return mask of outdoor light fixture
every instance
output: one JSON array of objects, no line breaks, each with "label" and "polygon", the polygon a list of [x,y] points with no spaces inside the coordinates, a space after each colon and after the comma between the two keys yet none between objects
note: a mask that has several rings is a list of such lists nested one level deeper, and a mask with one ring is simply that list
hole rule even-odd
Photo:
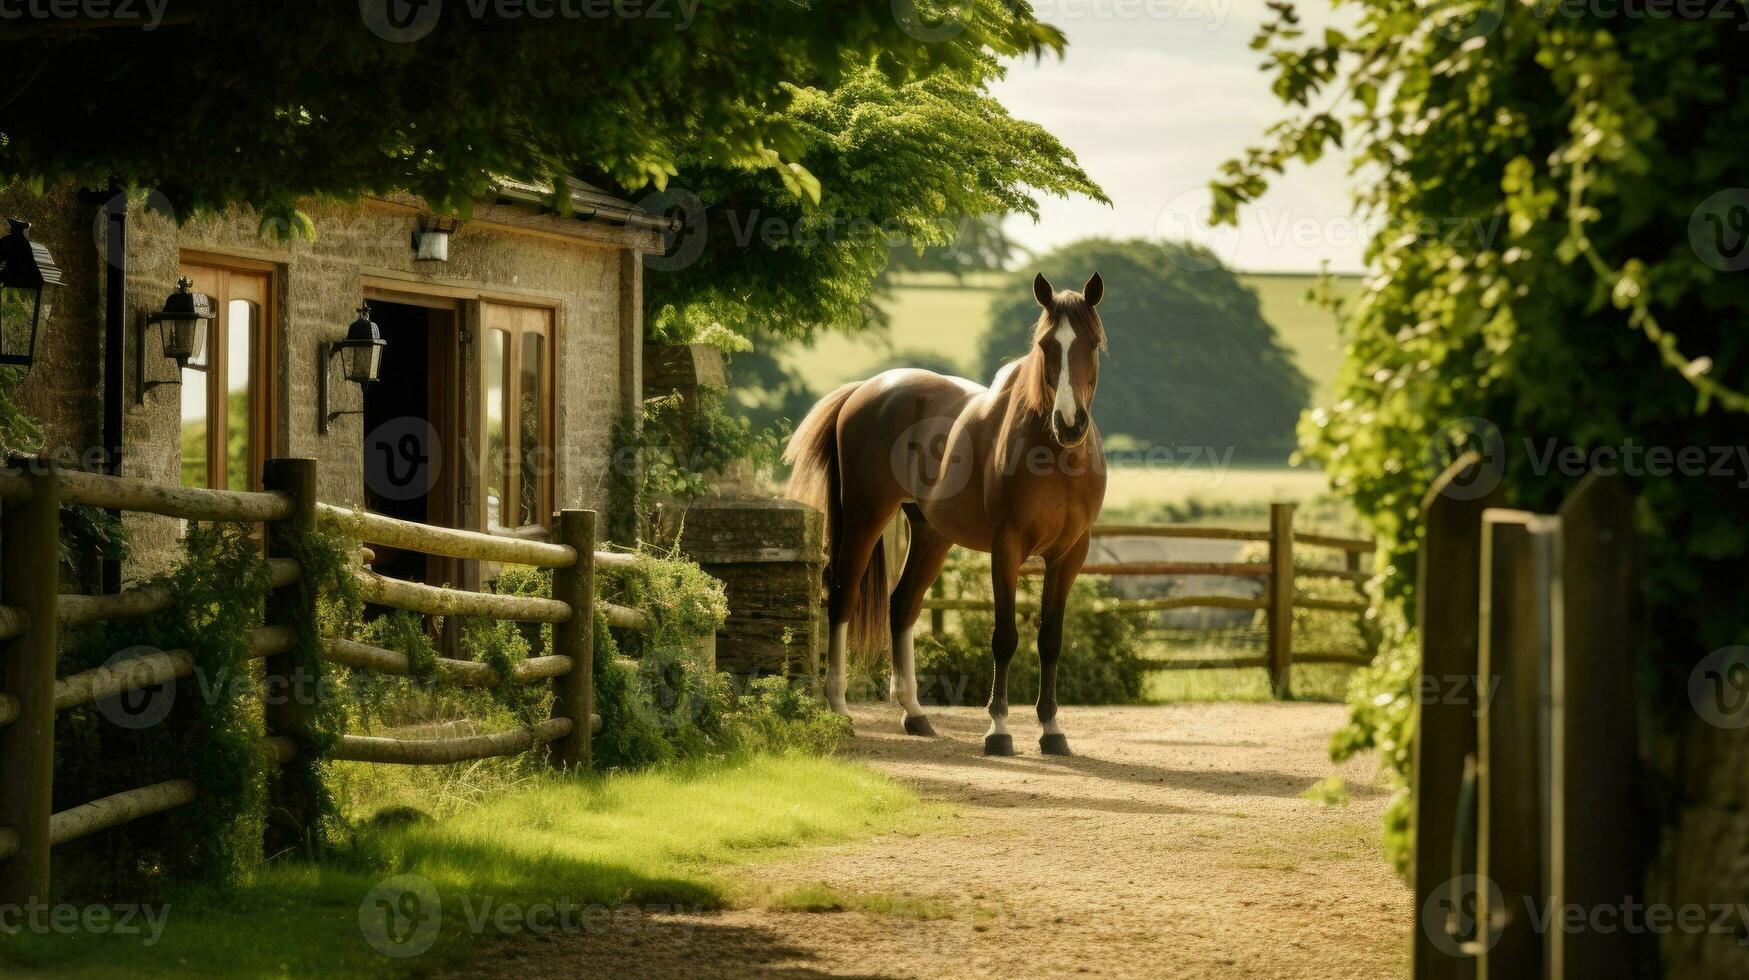
[{"label": "outdoor light fixture", "polygon": [[450,237],[459,227],[459,222],[455,219],[439,216],[434,216],[421,219],[412,232],[412,245],[415,260],[447,262],[449,257],[449,245]]},{"label": "outdoor light fixture", "polygon": [[61,273],[45,246],[30,241],[28,235],[29,223],[9,218],[10,233],[0,240],[0,363],[30,367],[34,360],[34,347],[38,327],[49,315],[56,291],[62,283]]},{"label": "outdoor light fixture", "polygon": [[358,317],[350,326],[346,337],[339,341],[322,343],[319,371],[319,431],[326,433],[329,423],[343,415],[363,413],[363,409],[329,411],[329,378],[333,358],[339,356],[346,379],[359,385],[361,390],[378,379],[383,348],[387,345],[377,324],[370,319],[369,303],[362,303],[358,309]]},{"label": "outdoor light fixture", "polygon": [[[136,344],[136,404],[143,404],[145,392],[160,385],[181,384],[181,369],[207,370],[205,365],[197,363],[205,351],[209,322],[215,318],[210,297],[205,294],[191,291],[192,280],[185,276],[178,278],[177,289],[166,298],[162,310],[147,315],[146,328],[138,332]],[[147,381],[145,376],[147,335],[155,325],[158,329],[163,356],[176,362],[178,369],[175,379]]]}]

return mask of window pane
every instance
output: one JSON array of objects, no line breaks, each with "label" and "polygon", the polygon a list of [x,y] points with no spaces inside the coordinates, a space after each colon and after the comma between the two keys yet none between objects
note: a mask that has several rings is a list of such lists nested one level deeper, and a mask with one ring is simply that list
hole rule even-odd
[{"label": "window pane", "polygon": [[227,349],[226,456],[226,485],[231,490],[248,490],[253,479],[251,460],[252,411],[251,384],[254,343],[258,319],[254,305],[244,300],[232,300],[228,305]]},{"label": "window pane", "polygon": [[505,402],[509,391],[508,333],[504,330],[492,329],[487,331],[484,359],[484,391],[486,436],[485,465],[486,522],[489,527],[502,527],[503,500],[505,489],[505,456],[508,450],[506,435],[506,421],[509,416]]},{"label": "window pane", "polygon": [[520,404],[518,408],[519,442],[521,463],[519,523],[524,526],[544,523],[540,498],[547,462],[541,438],[541,417],[546,394],[541,387],[544,336],[534,333],[523,333],[522,338]]},{"label": "window pane", "polygon": [[203,488],[209,487],[209,475],[207,461],[207,373],[185,367],[181,372],[181,431],[180,435],[181,481],[183,486]]}]

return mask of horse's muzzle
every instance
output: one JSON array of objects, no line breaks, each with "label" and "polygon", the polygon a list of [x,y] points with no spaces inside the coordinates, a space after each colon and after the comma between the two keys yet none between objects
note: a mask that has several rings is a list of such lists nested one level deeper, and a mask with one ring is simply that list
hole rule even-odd
[{"label": "horse's muzzle", "polygon": [[1078,447],[1087,437],[1090,419],[1087,413],[1079,411],[1077,420],[1073,422],[1066,420],[1060,412],[1052,412],[1051,426],[1054,437],[1061,447],[1070,449]]}]

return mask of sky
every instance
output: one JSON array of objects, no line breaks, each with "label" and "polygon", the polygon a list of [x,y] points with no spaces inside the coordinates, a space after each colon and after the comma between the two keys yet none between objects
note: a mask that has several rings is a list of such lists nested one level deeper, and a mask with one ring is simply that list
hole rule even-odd
[{"label": "sky", "polygon": [[[1263,0],[1033,0],[1038,17],[1064,30],[1069,42],[1065,59],[1017,60],[993,92],[1015,116],[1039,123],[1063,141],[1112,200],[1111,207],[1083,198],[1043,198],[1039,224],[1022,217],[1009,219],[1008,232],[1026,248],[1040,252],[1088,236],[1194,239],[1208,245],[1232,267],[1247,272],[1317,271],[1325,261],[1333,272],[1360,272],[1365,230],[1352,221],[1346,159],[1328,155],[1316,165],[1291,167],[1264,198],[1242,212],[1239,228],[1207,229],[1208,185],[1222,163],[1260,141],[1265,129],[1286,114],[1248,41],[1270,14]],[[1306,26],[1319,28],[1335,19],[1321,0],[1302,0],[1300,13]]]}]

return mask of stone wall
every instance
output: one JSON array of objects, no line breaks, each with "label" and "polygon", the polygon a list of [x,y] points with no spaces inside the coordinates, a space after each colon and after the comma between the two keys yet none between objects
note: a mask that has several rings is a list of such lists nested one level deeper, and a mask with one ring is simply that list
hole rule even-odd
[{"label": "stone wall", "polygon": [[[370,199],[354,204],[311,202],[304,207],[316,226],[317,240],[279,243],[261,233],[259,216],[243,208],[178,223],[145,197],[134,198],[129,213],[124,400],[124,463],[126,474],[174,484],[179,475],[179,388],[154,388],[136,405],[135,337],[175,285],[179,259],[222,264],[225,258],[269,264],[274,274],[278,368],[272,454],[315,457],[319,462],[323,500],[356,505],[363,497],[361,416],[342,416],[324,434],[317,431],[318,344],[343,337],[367,288],[453,298],[462,304],[464,328],[478,299],[546,306],[555,310],[555,488],[558,507],[603,507],[614,419],[638,406],[641,387],[641,253],[658,246],[654,233],[607,222],[557,218],[525,205],[483,203],[452,237],[448,262],[416,262],[409,242],[424,212],[412,198]],[[5,214],[33,221],[33,236],[49,247],[69,282],[39,340],[38,361],[20,394],[21,402],[46,423],[55,449],[76,454],[101,442],[102,252],[100,213],[66,188],[39,197],[12,188],[0,195]],[[149,516],[130,516],[135,558],[129,577],[152,573],[174,553],[177,522]],[[331,389],[337,407],[357,407],[358,390],[334,374]],[[148,346],[147,372],[166,378],[175,368]],[[466,384],[478,376],[478,353],[465,350],[460,370]]]}]

